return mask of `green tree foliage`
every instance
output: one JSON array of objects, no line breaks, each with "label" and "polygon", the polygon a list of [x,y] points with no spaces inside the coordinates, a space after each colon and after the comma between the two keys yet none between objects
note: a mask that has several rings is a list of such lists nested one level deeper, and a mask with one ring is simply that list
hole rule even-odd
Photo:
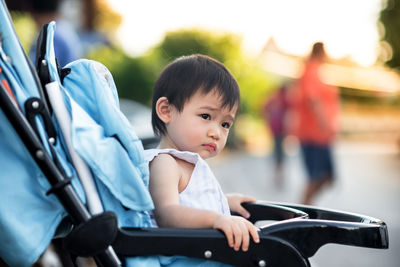
[{"label": "green tree foliage", "polygon": [[117,88],[119,97],[130,99],[140,102],[150,106],[153,84],[156,78],[156,74],[153,70],[153,67],[147,58],[143,57],[129,57],[122,49],[110,47],[102,47],[91,52],[88,57],[103,63],[108,68],[112,74]]},{"label": "green tree foliage", "polygon": [[181,30],[173,31],[167,33],[161,43],[155,47],[155,49],[163,61],[168,62],[180,56],[198,53],[208,55],[222,62],[224,62],[231,58],[237,58],[241,56],[241,48],[242,38],[236,35],[227,33],[216,33],[199,29],[185,29]]},{"label": "green tree foliage", "polygon": [[386,5],[380,13],[379,19],[383,26],[384,30],[382,34],[382,39],[390,45],[392,49],[392,56],[386,63],[389,67],[396,68],[400,68],[400,0],[386,0]]}]

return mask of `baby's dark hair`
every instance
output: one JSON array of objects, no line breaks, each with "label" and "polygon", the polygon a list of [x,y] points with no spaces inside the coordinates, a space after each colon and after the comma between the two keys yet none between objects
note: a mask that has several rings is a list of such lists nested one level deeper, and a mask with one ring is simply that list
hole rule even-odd
[{"label": "baby's dark hair", "polygon": [[236,80],[226,67],[218,61],[208,56],[197,54],[187,56],[183,56],[176,59],[166,66],[155,83],[152,101],[152,125],[155,135],[160,136],[166,134],[166,127],[163,121],[160,120],[156,112],[156,106],[157,100],[161,97],[167,97],[169,104],[173,105],[178,111],[182,111],[185,103],[199,90],[205,95],[214,90],[221,96],[222,102],[222,107],[228,107],[231,109],[240,104],[240,91]]}]

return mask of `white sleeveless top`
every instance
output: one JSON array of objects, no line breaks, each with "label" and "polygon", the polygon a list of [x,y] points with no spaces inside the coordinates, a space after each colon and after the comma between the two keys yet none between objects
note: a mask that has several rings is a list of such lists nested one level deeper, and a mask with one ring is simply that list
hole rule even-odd
[{"label": "white sleeveless top", "polygon": [[165,153],[193,164],[195,165],[189,181],[186,187],[179,195],[179,201],[181,205],[194,208],[214,211],[223,214],[230,214],[228,203],[226,198],[222,191],[220,186],[214,175],[206,162],[196,153],[185,151],[180,151],[173,149],[150,149],[144,151],[144,157],[146,161],[151,162],[158,154]]}]

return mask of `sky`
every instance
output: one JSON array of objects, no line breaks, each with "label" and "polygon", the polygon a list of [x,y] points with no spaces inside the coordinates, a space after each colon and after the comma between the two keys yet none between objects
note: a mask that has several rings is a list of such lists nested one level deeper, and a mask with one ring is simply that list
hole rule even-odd
[{"label": "sky", "polygon": [[383,0],[237,0],[203,0],[199,1],[187,0],[147,0],[143,1],[107,0],[113,8],[123,16],[122,24],[118,32],[117,37],[125,50],[132,55],[139,55],[144,52],[150,47],[161,41],[166,31],[176,30],[181,28],[200,27],[211,30],[223,32],[230,32],[242,35],[245,49],[250,55],[257,56],[261,51],[268,39],[273,37],[280,49],[289,54],[304,56],[308,53],[312,44],[316,41],[323,41],[329,56],[336,58],[348,56],[358,63],[364,66],[372,65],[377,58],[379,45],[379,38],[377,22]]}]

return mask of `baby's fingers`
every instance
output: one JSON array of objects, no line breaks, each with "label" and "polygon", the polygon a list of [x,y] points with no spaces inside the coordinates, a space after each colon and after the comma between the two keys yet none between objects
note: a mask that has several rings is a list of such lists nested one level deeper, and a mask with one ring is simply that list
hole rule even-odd
[{"label": "baby's fingers", "polygon": [[226,226],[221,229],[224,233],[227,239],[228,245],[233,248],[234,246],[234,237],[232,227],[229,225]]},{"label": "baby's fingers", "polygon": [[240,226],[241,226],[242,234],[242,249],[243,251],[247,251],[249,246],[250,241],[250,237],[248,229],[245,223],[241,223]]},{"label": "baby's fingers", "polygon": [[244,206],[238,205],[236,212],[240,214],[242,216],[247,219],[250,217],[250,213],[244,208],[242,207]]},{"label": "baby's fingers", "polygon": [[258,228],[252,224],[253,223],[248,222],[248,232],[249,230],[251,237],[252,235],[253,240],[255,243],[259,243],[260,241],[259,235],[258,232]]},{"label": "baby's fingers", "polygon": [[229,246],[233,248],[235,244],[234,239],[234,233],[232,227],[231,220],[231,216],[223,215],[221,215],[216,219],[214,223],[213,228],[221,230],[225,235]]},{"label": "baby's fingers", "polygon": [[237,251],[238,251],[242,242],[242,232],[239,225],[237,224],[233,224],[232,226],[234,237],[234,250]]},{"label": "baby's fingers", "polygon": [[243,202],[255,202],[258,201],[254,198],[250,196],[243,196],[242,201]]}]

